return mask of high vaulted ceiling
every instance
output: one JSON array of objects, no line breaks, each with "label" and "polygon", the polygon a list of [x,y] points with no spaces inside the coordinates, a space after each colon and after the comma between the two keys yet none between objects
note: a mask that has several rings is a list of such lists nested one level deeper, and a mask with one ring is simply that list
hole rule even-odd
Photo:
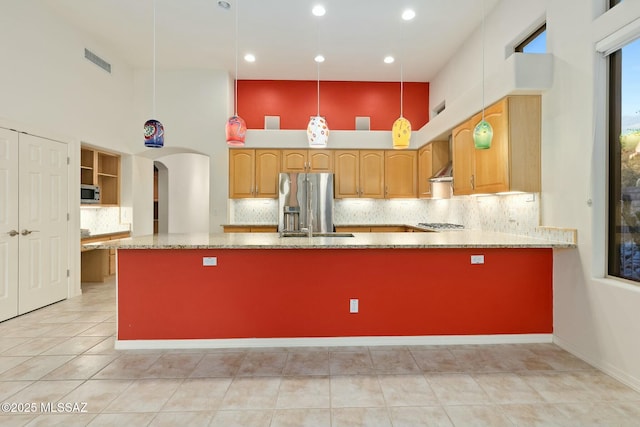
[{"label": "high vaulted ceiling", "polygon": [[[321,80],[368,81],[399,81],[401,70],[405,81],[429,82],[471,33],[481,25],[483,12],[488,13],[500,0],[228,0],[232,9],[226,10],[218,6],[218,0],[155,0],[156,24],[156,61],[158,69],[178,69],[191,68],[226,69],[233,75],[235,71],[236,17],[237,11],[238,79],[316,80],[319,66],[312,60],[319,51],[327,58],[319,69]],[[77,27],[136,68],[150,68],[153,63],[153,0],[38,0],[72,26]],[[310,12],[315,4],[323,4],[327,14],[319,19]],[[401,14],[405,8],[415,9],[416,17],[411,21],[402,21]],[[249,51],[257,57],[255,63],[247,63],[242,58]],[[397,58],[394,64],[385,64],[382,59],[389,54]],[[94,52],[109,61],[109,56],[99,50]]]}]

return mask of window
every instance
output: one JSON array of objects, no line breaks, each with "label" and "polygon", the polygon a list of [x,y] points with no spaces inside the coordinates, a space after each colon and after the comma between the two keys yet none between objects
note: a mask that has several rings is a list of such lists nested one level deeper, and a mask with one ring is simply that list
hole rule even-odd
[{"label": "window", "polygon": [[544,53],[547,51],[546,46],[546,22],[518,45],[514,48],[516,52],[531,53]]},{"label": "window", "polygon": [[610,55],[609,72],[609,197],[608,207],[609,211],[608,236],[608,271],[610,275],[640,282],[640,72],[640,38],[624,46]]}]

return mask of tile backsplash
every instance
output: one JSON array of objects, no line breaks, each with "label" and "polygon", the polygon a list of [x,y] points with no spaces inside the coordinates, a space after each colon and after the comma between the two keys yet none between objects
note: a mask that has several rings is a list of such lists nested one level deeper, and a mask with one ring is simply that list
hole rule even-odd
[{"label": "tile backsplash", "polygon": [[81,229],[89,229],[91,235],[97,235],[130,230],[130,223],[121,223],[121,209],[126,209],[128,208],[112,207],[82,207],[80,210],[80,225]]},{"label": "tile backsplash", "polygon": [[[334,205],[334,223],[342,225],[355,224],[417,224],[421,222],[444,222],[461,224],[470,229],[499,232],[544,238],[548,240],[567,242],[575,242],[575,231],[561,228],[540,227],[540,199],[537,193],[472,196],[461,196],[443,200],[401,199],[387,200],[365,199],[336,199]],[[273,224],[278,222],[278,201],[273,199],[230,199],[229,218],[231,224]]]}]

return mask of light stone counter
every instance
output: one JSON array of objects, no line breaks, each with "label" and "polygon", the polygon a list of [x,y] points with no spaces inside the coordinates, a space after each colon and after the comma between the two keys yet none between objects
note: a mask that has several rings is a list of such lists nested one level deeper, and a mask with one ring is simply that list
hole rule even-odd
[{"label": "light stone counter", "polygon": [[101,249],[300,249],[342,249],[419,248],[425,249],[434,248],[576,248],[575,244],[502,233],[467,230],[417,233],[353,233],[354,237],[280,237],[278,233],[235,233],[203,234],[167,234],[142,236],[84,245],[88,248]]}]

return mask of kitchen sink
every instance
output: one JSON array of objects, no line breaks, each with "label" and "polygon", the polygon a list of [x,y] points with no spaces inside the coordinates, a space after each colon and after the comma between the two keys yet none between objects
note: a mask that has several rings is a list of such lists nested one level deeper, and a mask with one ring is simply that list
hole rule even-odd
[{"label": "kitchen sink", "polygon": [[[355,237],[352,233],[328,232],[314,232],[311,237]],[[291,232],[281,232],[279,237],[307,237],[309,233],[303,232],[299,232],[293,231]]]}]

